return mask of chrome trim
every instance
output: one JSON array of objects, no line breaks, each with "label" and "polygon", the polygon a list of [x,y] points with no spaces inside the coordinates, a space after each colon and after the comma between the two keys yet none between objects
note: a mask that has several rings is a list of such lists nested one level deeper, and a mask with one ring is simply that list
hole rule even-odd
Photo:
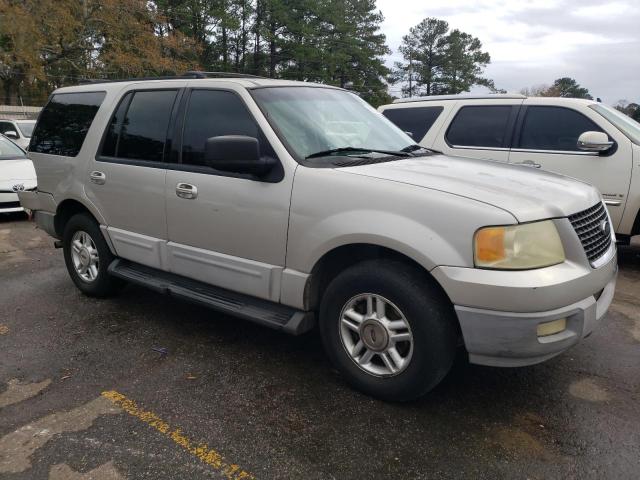
[{"label": "chrome trim", "polygon": [[558,154],[567,155],[590,156],[597,156],[599,155],[593,152],[581,151],[572,151],[550,150],[544,150],[526,149],[512,148],[511,150],[512,152],[529,153],[539,153]]},{"label": "chrome trim", "polygon": [[615,256],[616,252],[616,243],[614,238],[608,250],[598,259],[591,263],[592,268],[597,269],[605,265]]},{"label": "chrome trim", "polygon": [[623,203],[621,201],[615,200],[607,200],[605,199],[604,201],[605,205],[615,206],[619,206]]},{"label": "chrome trim", "polygon": [[473,146],[451,145],[451,148],[463,149],[468,150],[473,150],[494,151],[507,151],[507,153],[510,149],[509,148],[499,147],[489,147]]}]

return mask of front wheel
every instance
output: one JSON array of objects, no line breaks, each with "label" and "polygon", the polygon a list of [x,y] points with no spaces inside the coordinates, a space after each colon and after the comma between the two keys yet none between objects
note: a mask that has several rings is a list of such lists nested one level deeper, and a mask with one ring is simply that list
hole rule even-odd
[{"label": "front wheel", "polygon": [[351,385],[368,394],[385,400],[404,401],[416,398],[426,393],[438,384],[450,370],[455,357],[457,338],[455,324],[455,315],[447,298],[426,274],[415,267],[398,261],[378,260],[362,262],[343,271],[328,286],[320,304],[320,329],[324,346],[330,359]]},{"label": "front wheel", "polygon": [[87,214],[81,213],[73,216],[66,224],[63,236],[63,249],[66,267],[72,280],[79,289],[88,296],[103,297],[108,296],[116,292],[121,282],[108,274],[107,269],[114,257],[109,248],[96,221]]}]

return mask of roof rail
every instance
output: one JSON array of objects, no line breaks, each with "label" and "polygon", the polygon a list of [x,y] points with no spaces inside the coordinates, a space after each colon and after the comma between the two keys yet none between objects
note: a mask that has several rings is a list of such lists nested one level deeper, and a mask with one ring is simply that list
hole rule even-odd
[{"label": "roof rail", "polygon": [[79,84],[115,83],[118,82],[141,81],[160,80],[187,79],[225,78],[267,78],[254,75],[231,72],[190,71],[188,71],[180,75],[145,77],[136,77],[117,79],[83,79],[79,80]]},{"label": "roof rail", "polygon": [[240,73],[232,72],[210,71],[188,71],[183,74],[185,76],[192,76],[195,78],[268,78],[266,77],[249,74]]},{"label": "roof rail", "polygon": [[527,96],[520,94],[503,94],[497,93],[495,94],[489,93],[487,94],[464,94],[442,95],[434,95],[418,97],[403,98],[397,99],[392,102],[395,104],[399,103],[418,102],[448,100],[477,99],[526,99]]}]

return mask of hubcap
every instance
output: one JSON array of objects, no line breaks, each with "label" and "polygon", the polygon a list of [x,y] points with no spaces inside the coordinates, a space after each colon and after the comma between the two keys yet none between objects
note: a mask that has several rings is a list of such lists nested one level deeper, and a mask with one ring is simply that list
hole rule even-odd
[{"label": "hubcap", "polygon": [[341,312],[339,333],[344,348],[351,359],[356,365],[367,373],[382,377],[397,375],[406,369],[410,362],[413,351],[413,338],[409,324],[404,315],[392,302],[380,295],[367,293],[358,295],[352,298],[346,303]]},{"label": "hubcap", "polygon": [[84,281],[91,282],[97,278],[99,267],[99,259],[97,247],[89,234],[83,231],[78,231],[74,233],[71,242],[71,254],[73,265],[77,273]]}]

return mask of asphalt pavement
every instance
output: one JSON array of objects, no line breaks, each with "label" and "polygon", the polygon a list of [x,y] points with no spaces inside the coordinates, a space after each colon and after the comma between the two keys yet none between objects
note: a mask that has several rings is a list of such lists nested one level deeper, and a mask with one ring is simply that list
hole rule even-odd
[{"label": "asphalt pavement", "polygon": [[147,479],[425,479],[430,478],[543,479],[640,479],[640,245],[622,248],[619,253],[620,274],[614,303],[606,319],[590,337],[568,352],[540,365],[513,370],[468,365],[462,354],[450,376],[426,398],[407,404],[383,403],[351,390],[327,362],[316,334],[292,337],[130,285],[115,298],[100,300],[84,297],[73,285],[65,269],[61,250],[54,249],[52,240],[21,216],[0,216],[0,479],[96,480]]}]

